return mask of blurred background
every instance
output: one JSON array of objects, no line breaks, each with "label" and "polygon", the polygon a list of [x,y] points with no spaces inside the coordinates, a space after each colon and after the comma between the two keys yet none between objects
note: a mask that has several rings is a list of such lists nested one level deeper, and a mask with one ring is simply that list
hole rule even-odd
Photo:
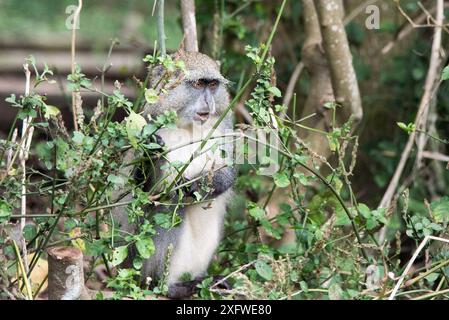
[{"label": "blurred background", "polygon": [[[347,30],[363,100],[364,118],[358,132],[360,136],[359,154],[354,181],[360,201],[376,206],[395,168],[407,138],[406,134],[396,126],[398,121],[406,123],[413,121],[422,92],[422,87],[428,66],[433,28],[412,29],[403,37],[399,36],[410,23],[398,12],[394,1],[371,1],[381,8],[380,30],[368,30],[365,26],[366,15],[362,9],[348,22]],[[28,55],[33,54],[41,68],[45,62],[54,71],[57,83],[51,86],[44,85],[38,91],[48,95],[48,104],[56,105],[62,110],[65,119],[70,119],[69,96],[66,89],[66,78],[70,70],[70,45],[71,31],[65,27],[71,13],[66,13],[66,8],[77,3],[73,0],[0,0],[0,134],[5,135],[11,124],[15,110],[4,101],[12,92],[19,96],[24,90],[23,62]],[[115,79],[124,84],[124,93],[132,99],[134,92],[132,81],[133,76],[141,79],[145,73],[142,58],[153,49],[156,38],[156,18],[152,16],[153,0],[89,0],[84,2],[77,38],[77,61],[88,78],[98,77],[105,62],[112,39],[118,38],[121,44],[114,48],[110,60],[112,67],[107,73],[106,91],[112,91]],[[237,85],[244,74],[250,72],[250,63],[244,56],[244,46],[266,40],[274,22],[280,1],[197,0],[196,4],[200,50],[222,61],[222,72]],[[277,85],[284,93],[293,72],[301,60],[301,51],[305,37],[303,25],[301,1],[289,1],[274,40],[271,52],[276,59]],[[411,191],[411,210],[425,210],[422,198],[435,198],[445,194],[449,177],[445,162],[434,162],[420,177]],[[168,50],[176,50],[182,39],[179,1],[166,0],[165,24]],[[435,126],[440,137],[449,137],[449,89],[444,82],[437,99]],[[294,88],[297,98],[297,111],[300,115],[310,86],[308,73],[303,71]],[[405,0],[400,3],[412,18],[418,19],[423,16],[416,0]],[[344,0],[346,14],[357,12],[361,0]],[[94,108],[98,97],[89,93],[83,93],[84,106]],[[431,11],[435,4],[435,0],[421,1]],[[439,146],[439,154],[448,154],[447,146]],[[447,48],[448,36],[444,33],[443,48]]]}]

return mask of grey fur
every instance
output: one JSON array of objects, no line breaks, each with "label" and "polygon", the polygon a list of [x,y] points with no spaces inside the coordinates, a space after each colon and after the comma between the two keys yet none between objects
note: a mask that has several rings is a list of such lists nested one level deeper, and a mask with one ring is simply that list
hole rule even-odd
[{"label": "grey fur", "polygon": [[[205,108],[211,111],[210,113],[214,118],[221,114],[229,104],[230,99],[227,89],[228,82],[220,73],[218,64],[206,55],[199,53],[184,52],[175,54],[172,58],[184,60],[187,73],[176,73],[167,86],[174,84],[155,104],[146,104],[144,114],[156,116],[167,110],[175,110],[178,115],[178,127],[189,127],[196,121],[195,114]],[[152,278],[153,284],[162,277],[165,267],[168,247],[171,243],[175,249],[180,245],[179,240],[184,228],[188,228],[184,219],[180,225],[169,230],[158,228],[157,235],[153,237],[156,249],[155,254],[143,263],[142,274],[144,280],[148,277]],[[225,167],[215,172],[214,171],[211,185],[212,191],[207,198],[215,198],[219,197],[231,188],[235,179],[235,168]],[[122,208],[113,210],[114,220],[120,225],[120,229],[131,233],[135,232],[135,226],[129,223],[125,212]],[[191,82],[199,79],[211,79],[218,80],[218,87],[213,90],[204,92],[195,88]],[[170,284],[169,295],[176,298],[182,297],[189,291],[178,282]],[[226,129],[232,129],[233,123],[233,116],[229,113],[217,129],[222,132]],[[153,78],[150,83],[157,83],[159,78],[162,74],[161,70],[157,69],[153,71]],[[168,212],[172,207],[168,206],[164,208],[148,208],[148,210],[159,212]],[[222,231],[223,219],[213,220],[220,225],[215,229]],[[184,218],[188,207],[179,209],[178,213]],[[232,146],[224,145],[227,153],[232,152]],[[193,184],[191,191],[198,191],[198,184]],[[204,274],[207,270],[199,270],[199,273]],[[171,146],[165,140],[166,148]],[[211,173],[205,172],[201,175],[206,176]],[[206,258],[210,262],[212,255]],[[160,168],[162,162],[155,166]],[[127,264],[131,263],[132,255]],[[161,171],[158,176],[164,175]],[[127,199],[132,199],[129,195]]]}]

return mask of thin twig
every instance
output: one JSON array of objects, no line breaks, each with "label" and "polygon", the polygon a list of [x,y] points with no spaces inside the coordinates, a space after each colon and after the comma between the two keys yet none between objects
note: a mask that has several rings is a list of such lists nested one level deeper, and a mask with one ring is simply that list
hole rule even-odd
[{"label": "thin twig", "polygon": [[[441,28],[435,28],[435,35],[432,46],[432,54],[427,75],[423,94],[415,120],[415,127],[419,129],[421,125],[422,118],[428,108],[430,102],[438,89],[439,83],[436,79],[439,79],[440,59],[441,41],[441,37],[437,36],[441,32]],[[387,208],[390,204],[394,196],[407,161],[413,146],[416,135],[416,131],[414,131],[410,134],[406,145],[403,151],[398,165],[385,193],[379,205],[380,208]],[[439,10],[443,10],[444,6],[441,6],[444,4],[443,0],[439,0]]]},{"label": "thin twig", "polygon": [[33,297],[31,288],[29,280],[27,276],[27,272],[25,270],[24,263],[21,258],[18,246],[14,240],[12,240],[15,253],[17,257],[20,271],[21,275],[22,273],[22,278],[24,282],[28,300],[33,300]]},{"label": "thin twig", "polygon": [[[283,101],[283,105],[287,107],[289,106],[294,93],[294,90],[297,82],[304,68],[304,64],[301,60],[296,66],[289,80],[287,88],[284,97]],[[286,114],[287,113],[283,113],[281,117],[283,119],[285,118]]]},{"label": "thin twig", "polygon": [[[28,257],[25,240],[23,236],[23,231],[26,224],[26,218],[24,217],[26,214],[26,198],[27,200],[26,192],[26,161],[28,157],[32,136],[34,129],[33,125],[30,128],[31,122],[31,117],[27,117],[23,120],[22,129],[22,136],[19,153],[19,158],[22,171],[21,184],[21,211],[20,228],[22,235],[21,244],[22,248],[23,260],[25,263],[25,271],[28,272]],[[27,62],[23,66],[25,74],[26,79],[25,92],[25,97],[29,96],[30,92],[30,81],[31,75]]]},{"label": "thin twig", "polygon": [[[74,75],[76,71],[76,63],[75,59],[76,47],[76,30],[78,25],[80,13],[82,8],[83,3],[82,0],[78,0],[78,7],[74,13],[74,17],[72,29],[71,48],[71,71],[72,75]],[[76,93],[74,90],[72,93],[72,108],[74,128],[75,131],[78,131],[78,125],[76,105],[77,98]]]},{"label": "thin twig", "polygon": [[396,284],[389,298],[389,300],[394,300],[396,294],[409,271],[410,269],[422,250],[425,246],[429,240],[433,240],[442,242],[449,243],[449,239],[446,239],[438,237],[430,236],[426,236],[419,246],[418,247],[413,255],[399,280]]}]

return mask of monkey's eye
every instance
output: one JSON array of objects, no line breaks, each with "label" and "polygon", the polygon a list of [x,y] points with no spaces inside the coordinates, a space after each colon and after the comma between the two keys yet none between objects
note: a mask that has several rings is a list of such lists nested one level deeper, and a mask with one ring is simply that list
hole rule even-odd
[{"label": "monkey's eye", "polygon": [[207,83],[208,82],[204,79],[200,79],[193,82],[193,87],[197,88],[198,89],[204,89],[206,87]]},{"label": "monkey's eye", "polygon": [[219,81],[217,80],[211,80],[209,83],[209,88],[212,89],[212,90],[217,88],[219,84]]}]

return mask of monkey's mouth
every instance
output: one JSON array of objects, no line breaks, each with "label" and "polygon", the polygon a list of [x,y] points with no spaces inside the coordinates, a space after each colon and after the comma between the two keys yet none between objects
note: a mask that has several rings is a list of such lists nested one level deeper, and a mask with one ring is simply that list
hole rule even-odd
[{"label": "monkey's mouth", "polygon": [[210,116],[209,112],[199,112],[195,114],[194,117],[195,120],[203,122],[209,119],[209,114]]}]

